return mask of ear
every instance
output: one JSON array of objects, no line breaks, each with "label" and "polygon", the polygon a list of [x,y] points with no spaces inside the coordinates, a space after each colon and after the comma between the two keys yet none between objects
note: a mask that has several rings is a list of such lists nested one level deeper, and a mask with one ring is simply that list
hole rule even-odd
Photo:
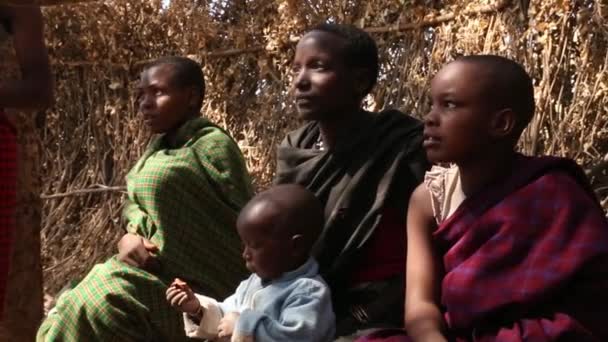
[{"label": "ear", "polygon": [[188,102],[188,106],[194,108],[198,106],[199,105],[200,97],[201,96],[197,90],[196,87],[190,87],[189,91]]},{"label": "ear", "polygon": [[516,127],[517,121],[517,117],[513,110],[509,108],[494,112],[491,119],[490,124],[489,131],[491,136],[497,138],[503,138],[511,136]]},{"label": "ear", "polygon": [[353,81],[355,94],[360,98],[363,99],[367,94],[368,87],[370,82],[369,71],[366,69],[360,68],[354,70]]},{"label": "ear", "polygon": [[296,255],[297,256],[301,255],[301,254],[305,248],[305,240],[303,235],[301,234],[296,234],[291,237],[291,239],[292,249]]}]

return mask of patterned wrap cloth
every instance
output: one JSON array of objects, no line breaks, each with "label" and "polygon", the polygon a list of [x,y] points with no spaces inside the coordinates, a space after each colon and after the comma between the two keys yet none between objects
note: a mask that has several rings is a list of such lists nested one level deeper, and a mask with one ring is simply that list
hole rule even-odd
[{"label": "patterned wrap cloth", "polygon": [[[534,158],[519,155],[512,175],[506,181],[494,185],[465,200],[454,213],[441,224],[434,233],[435,242],[441,247],[445,272],[442,284],[441,296],[451,341],[464,342],[491,342],[608,341],[608,311],[606,290],[608,286],[608,224],[582,170],[574,162],[567,159],[548,157]],[[381,331],[361,339],[356,342],[410,342],[404,331]]]},{"label": "patterned wrap cloth", "polygon": [[123,214],[127,222],[127,231],[145,237],[159,247],[158,258],[161,265],[160,273],[154,274],[126,265],[113,257],[103,264],[97,264],[77,286],[60,297],[54,310],[42,325],[37,336],[37,341],[173,341],[186,340],[181,314],[169,306],[165,299],[166,288],[173,278],[179,277],[189,282],[196,291],[222,298],[232,292],[247,273],[241,258],[240,242],[235,226],[237,214],[253,193],[250,178],[240,150],[228,134],[205,119],[199,118],[187,122],[178,131],[177,148],[167,149],[162,136],[153,141],[148,149],[127,176],[128,199]]},{"label": "patterned wrap cloth", "polygon": [[534,158],[519,155],[514,174],[509,179],[465,200],[454,214],[441,224],[434,234],[437,243],[446,247],[442,253],[445,271],[442,286],[442,303],[446,309],[446,319],[455,341],[502,341],[506,342],[537,341],[608,341],[606,293],[608,286],[608,223],[590,187],[583,171],[572,160],[550,157]]},{"label": "patterned wrap cloth", "polygon": [[13,236],[15,228],[17,191],[17,142],[15,129],[0,109],[0,319],[2,318],[4,302],[9,270],[12,247]]}]

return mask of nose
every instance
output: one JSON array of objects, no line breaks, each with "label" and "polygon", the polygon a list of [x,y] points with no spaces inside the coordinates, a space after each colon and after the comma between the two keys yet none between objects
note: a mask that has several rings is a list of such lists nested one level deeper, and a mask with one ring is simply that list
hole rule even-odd
[{"label": "nose", "polygon": [[301,68],[296,74],[294,77],[293,86],[296,89],[300,91],[304,91],[308,89],[310,86],[310,79],[309,74],[307,70],[307,68]]},{"label": "nose", "polygon": [[139,100],[139,107],[140,111],[143,111],[152,109],[154,105],[153,97],[147,94],[142,94]]},{"label": "nose", "polygon": [[437,125],[438,115],[436,110],[434,106],[431,106],[431,107],[429,111],[424,117],[423,119],[425,126],[435,126]]},{"label": "nose", "polygon": [[244,260],[248,260],[250,259],[250,255],[249,250],[246,246],[243,248],[242,257]]}]

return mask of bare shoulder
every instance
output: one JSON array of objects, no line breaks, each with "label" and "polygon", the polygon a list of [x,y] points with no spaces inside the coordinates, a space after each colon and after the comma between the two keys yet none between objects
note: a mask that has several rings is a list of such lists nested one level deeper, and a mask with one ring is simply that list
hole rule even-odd
[{"label": "bare shoulder", "polygon": [[411,196],[409,206],[409,211],[408,215],[414,215],[419,218],[425,220],[434,221],[433,216],[432,201],[430,192],[427,187],[423,182],[415,189]]}]

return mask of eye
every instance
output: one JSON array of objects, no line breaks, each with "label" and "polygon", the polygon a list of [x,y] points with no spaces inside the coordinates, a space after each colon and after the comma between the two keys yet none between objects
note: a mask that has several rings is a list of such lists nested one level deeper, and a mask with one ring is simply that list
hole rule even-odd
[{"label": "eye", "polygon": [[327,68],[327,64],[321,61],[316,61],[310,66],[314,69],[319,70],[326,70]]},{"label": "eye", "polygon": [[457,105],[455,102],[451,101],[445,101],[445,102],[444,106],[449,109],[454,109],[458,106]]},{"label": "eye", "polygon": [[291,71],[293,74],[297,74],[301,69],[300,65],[292,65],[291,70]]}]

